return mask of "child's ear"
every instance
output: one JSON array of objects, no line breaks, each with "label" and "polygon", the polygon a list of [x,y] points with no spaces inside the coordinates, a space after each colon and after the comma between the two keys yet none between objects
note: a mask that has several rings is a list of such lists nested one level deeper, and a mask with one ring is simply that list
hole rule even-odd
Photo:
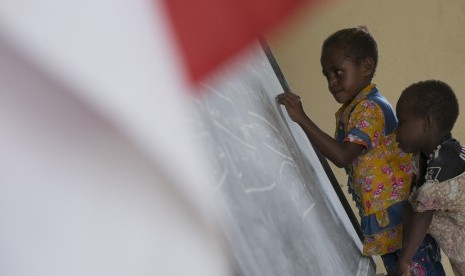
[{"label": "child's ear", "polygon": [[362,62],[362,68],[364,75],[369,76],[373,75],[373,74],[375,67],[375,62],[373,58],[365,58]]},{"label": "child's ear", "polygon": [[430,115],[424,117],[424,126],[425,130],[431,130],[433,127],[434,122],[434,118]]}]

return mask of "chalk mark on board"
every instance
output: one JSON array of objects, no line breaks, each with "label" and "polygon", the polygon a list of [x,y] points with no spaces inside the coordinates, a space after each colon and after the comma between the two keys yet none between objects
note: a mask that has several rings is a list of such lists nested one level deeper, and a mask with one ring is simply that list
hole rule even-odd
[{"label": "chalk mark on board", "polygon": [[219,181],[218,185],[215,186],[213,190],[216,191],[220,189],[223,185],[225,182],[226,176],[228,172],[228,171],[226,168],[223,172],[223,173]]},{"label": "chalk mark on board", "polygon": [[263,192],[271,190],[276,186],[276,183],[274,183],[271,185],[266,187],[258,188],[249,188],[244,190],[245,194],[246,193]]},{"label": "chalk mark on board", "polygon": [[315,207],[315,202],[313,202],[313,204],[303,213],[302,220],[304,221],[306,216],[307,216],[310,211]]},{"label": "chalk mark on board", "polygon": [[270,149],[277,154],[291,161],[293,161],[295,160],[291,157],[277,150],[273,147],[265,143],[264,144],[265,146]]},{"label": "chalk mark on board", "polygon": [[232,133],[224,126],[218,122],[216,121],[214,121],[214,124],[218,127],[220,128],[228,134],[233,138],[241,143],[245,146],[254,150],[257,150],[257,148],[238,137]]},{"label": "chalk mark on board", "polygon": [[229,102],[233,105],[234,105],[233,101],[229,98],[218,92],[214,90],[213,89],[213,93],[214,93],[225,100]]},{"label": "chalk mark on board", "polygon": [[275,131],[279,133],[279,130],[272,124],[267,120],[261,116],[251,111],[248,111],[248,114],[257,118],[264,122],[274,129]]},{"label": "chalk mark on board", "polygon": [[200,85],[202,86],[209,90],[213,93],[225,100],[229,102],[234,106],[234,105],[233,101],[229,98],[220,93],[216,90],[210,86],[203,83],[203,84]]},{"label": "chalk mark on board", "polygon": [[296,168],[295,164],[292,162],[287,161],[283,161],[281,164],[280,169],[280,176],[282,176],[282,172],[283,170],[285,165],[288,165],[294,168]]}]

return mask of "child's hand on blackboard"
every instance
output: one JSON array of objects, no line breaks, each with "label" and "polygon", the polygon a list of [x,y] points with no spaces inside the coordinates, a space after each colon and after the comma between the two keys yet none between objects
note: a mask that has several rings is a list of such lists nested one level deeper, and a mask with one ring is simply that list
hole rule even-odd
[{"label": "child's hand on blackboard", "polygon": [[307,117],[307,116],[303,108],[300,96],[297,95],[291,92],[287,92],[277,95],[276,97],[276,101],[280,104],[284,105],[288,113],[290,118],[297,123],[302,123]]}]

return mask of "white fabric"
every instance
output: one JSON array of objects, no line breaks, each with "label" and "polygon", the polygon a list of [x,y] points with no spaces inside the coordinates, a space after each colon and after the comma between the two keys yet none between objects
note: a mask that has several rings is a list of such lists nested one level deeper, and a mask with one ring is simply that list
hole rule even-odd
[{"label": "white fabric", "polygon": [[40,1],[23,0],[19,1],[0,1],[0,126],[2,132],[0,143],[0,275],[191,275],[214,276],[227,275],[228,266],[215,223],[215,202],[211,195],[206,163],[198,150],[198,145],[190,138],[188,101],[189,93],[158,1],[91,0],[71,1],[45,0]]}]

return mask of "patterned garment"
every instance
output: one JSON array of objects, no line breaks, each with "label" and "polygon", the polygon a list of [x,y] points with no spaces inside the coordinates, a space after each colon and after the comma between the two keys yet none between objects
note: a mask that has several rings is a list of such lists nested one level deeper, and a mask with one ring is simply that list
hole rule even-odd
[{"label": "patterned garment", "polygon": [[345,168],[348,175],[348,183],[349,191],[357,205],[361,218],[361,225],[364,235],[364,245],[363,254],[368,255],[380,255],[391,252],[401,248],[402,234],[402,217],[403,201],[408,197],[412,172],[411,155],[401,152],[397,145],[394,132],[397,126],[397,119],[391,106],[387,101],[378,91],[375,85],[371,84],[361,91],[352,102],[343,105],[336,114],[336,121],[337,125],[335,137],[339,142],[346,141],[359,144],[365,147],[363,152]]},{"label": "patterned garment", "polygon": [[[416,212],[422,212],[428,210],[435,210],[429,231],[436,240],[440,247],[449,258],[453,269],[456,275],[465,275],[465,172],[465,148],[460,146],[459,142],[448,135],[429,157],[426,165],[423,171],[425,176],[422,180],[424,184],[415,188],[409,199],[410,203]],[[421,162],[420,158],[417,162]],[[419,164],[419,168],[423,167]]]},{"label": "patterned garment", "polygon": [[[441,252],[439,246],[433,237],[429,234],[427,234],[420,245],[413,258],[411,266],[411,276],[446,276],[444,269],[441,262]],[[401,254],[401,250],[399,249],[394,252],[381,255],[381,258],[388,274],[396,274],[398,261],[400,260]]]}]

